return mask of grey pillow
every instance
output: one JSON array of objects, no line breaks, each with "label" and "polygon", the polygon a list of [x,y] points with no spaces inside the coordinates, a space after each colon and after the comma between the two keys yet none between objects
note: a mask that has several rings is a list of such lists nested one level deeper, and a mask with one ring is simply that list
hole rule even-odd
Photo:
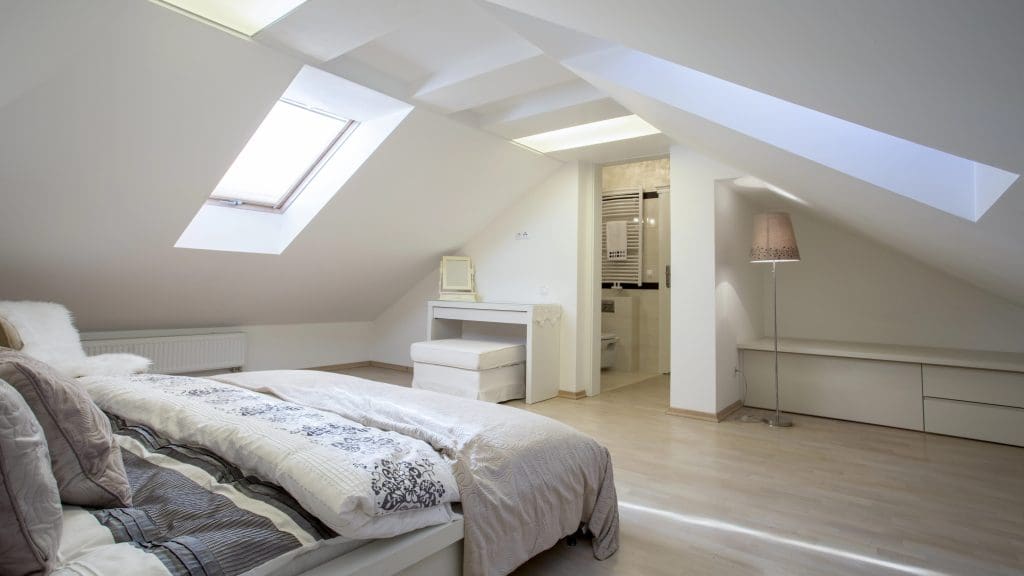
[{"label": "grey pillow", "polygon": [[32,411],[18,392],[11,386],[0,379],[0,523],[3,535],[0,539],[0,574],[15,576],[47,573],[53,568],[60,542],[62,527],[62,512],[57,485],[50,467],[50,459],[44,434]]},{"label": "grey pillow", "polygon": [[119,448],[114,440],[108,419],[76,382],[58,373],[47,365],[23,354],[9,349],[0,349],[0,378],[15,388],[32,410],[43,430],[49,449],[53,473],[63,502],[88,507],[125,507],[131,505],[131,493]]}]

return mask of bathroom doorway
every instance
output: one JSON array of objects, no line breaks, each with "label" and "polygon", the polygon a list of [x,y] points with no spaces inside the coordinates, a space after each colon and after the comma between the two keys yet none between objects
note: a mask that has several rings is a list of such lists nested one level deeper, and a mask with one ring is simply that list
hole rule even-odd
[{"label": "bathroom doorway", "polygon": [[670,303],[671,276],[670,261],[670,165],[668,156],[606,164],[599,169],[600,277],[600,391],[607,392],[669,373]]}]

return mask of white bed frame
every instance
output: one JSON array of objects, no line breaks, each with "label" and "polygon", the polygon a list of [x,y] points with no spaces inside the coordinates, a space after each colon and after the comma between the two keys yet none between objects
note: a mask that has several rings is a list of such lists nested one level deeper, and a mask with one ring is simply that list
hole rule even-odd
[{"label": "white bed frame", "polygon": [[449,523],[428,527],[387,539],[376,540],[304,572],[301,576],[462,576],[464,522],[461,516]]}]

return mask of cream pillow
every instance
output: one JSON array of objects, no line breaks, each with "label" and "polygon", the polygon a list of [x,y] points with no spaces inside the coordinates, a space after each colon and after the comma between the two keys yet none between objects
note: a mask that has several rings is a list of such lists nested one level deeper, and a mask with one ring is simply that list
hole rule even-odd
[{"label": "cream pillow", "polygon": [[0,380],[0,526],[4,535],[0,540],[0,574],[14,576],[48,573],[53,567],[59,547],[62,528],[62,510],[57,486],[50,465],[50,459],[43,430],[24,399],[10,384]]},{"label": "cream pillow", "polygon": [[63,502],[88,507],[124,507],[131,505],[131,493],[119,448],[114,440],[108,419],[75,380],[58,373],[47,365],[22,353],[7,349],[0,349],[0,377],[18,391],[31,409],[42,428],[48,445],[53,473]]}]

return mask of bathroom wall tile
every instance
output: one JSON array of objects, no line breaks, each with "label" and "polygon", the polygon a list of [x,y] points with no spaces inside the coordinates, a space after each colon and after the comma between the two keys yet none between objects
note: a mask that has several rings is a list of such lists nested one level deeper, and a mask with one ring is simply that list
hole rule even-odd
[{"label": "bathroom wall tile", "polygon": [[611,165],[602,168],[602,185],[605,190],[611,190],[643,186],[644,191],[652,191],[658,187],[669,186],[669,158],[651,160]]},{"label": "bathroom wall tile", "polygon": [[[616,315],[602,313],[602,332],[615,332],[620,338],[615,371],[637,371],[654,373],[659,371],[660,335],[659,291],[655,290],[602,290],[602,299],[616,298]],[[659,159],[605,166],[602,170],[602,187],[608,190],[642,187],[644,191],[653,191],[658,188],[669,186],[669,159]],[[644,201],[645,224],[644,228],[643,275],[645,282],[659,282],[662,266],[659,237],[659,227],[667,224],[667,214],[660,214],[661,199],[651,198]],[[618,307],[624,300],[628,309],[621,312]],[[647,270],[653,272],[648,277]],[[653,217],[655,221],[646,220]]]}]

